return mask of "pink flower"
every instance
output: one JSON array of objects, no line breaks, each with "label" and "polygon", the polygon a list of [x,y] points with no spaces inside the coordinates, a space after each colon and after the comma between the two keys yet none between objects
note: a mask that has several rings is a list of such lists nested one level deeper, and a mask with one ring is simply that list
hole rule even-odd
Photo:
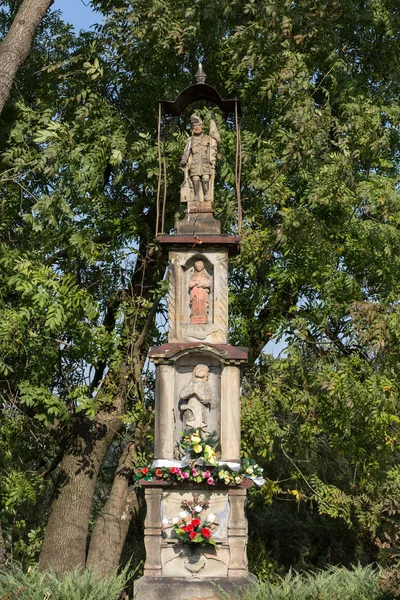
[{"label": "pink flower", "polygon": [[198,472],[197,469],[193,468],[192,470],[192,474],[195,478],[196,477],[198,476]]},{"label": "pink flower", "polygon": [[189,474],[186,472],[181,472],[181,475],[182,479],[186,479],[189,478]]},{"label": "pink flower", "polygon": [[175,468],[175,474],[178,476],[180,476],[182,473],[180,469],[179,468]]},{"label": "pink flower", "polygon": [[203,473],[203,478],[210,478],[211,476],[211,475],[210,471],[206,471],[204,472]]},{"label": "pink flower", "polygon": [[214,485],[214,481],[212,477],[209,477],[207,480],[208,485]]}]

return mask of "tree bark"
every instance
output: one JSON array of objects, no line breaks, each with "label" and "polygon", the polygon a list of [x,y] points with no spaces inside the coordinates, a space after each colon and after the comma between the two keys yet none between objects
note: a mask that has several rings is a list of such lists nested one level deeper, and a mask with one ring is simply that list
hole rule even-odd
[{"label": "tree bark", "polygon": [[1,523],[0,525],[0,569],[2,569],[6,561],[6,556],[4,540],[2,530]]},{"label": "tree bark", "polygon": [[130,490],[129,480],[133,470],[136,451],[134,443],[130,441],[121,456],[110,494],[96,522],[92,533],[86,566],[103,576],[119,566],[120,558],[132,517],[139,512],[139,500],[134,490]]},{"label": "tree bark", "polygon": [[120,398],[118,403],[114,403],[110,412],[102,411],[94,421],[80,415],[72,419],[65,441],[65,450],[57,482],[55,495],[39,561],[41,570],[52,568],[60,573],[67,572],[76,567],[85,568],[88,529],[92,504],[98,474],[108,448],[121,426],[120,416],[124,411],[124,401]]},{"label": "tree bark", "polygon": [[[52,568],[61,573],[67,572],[76,567],[84,568],[86,563],[87,539],[91,510],[98,474],[109,446],[122,426],[121,415],[125,412],[130,399],[135,395],[141,402],[143,394],[141,371],[146,349],[145,343],[148,337],[157,310],[158,300],[155,300],[141,328],[135,322],[131,327],[132,331],[141,331],[137,337],[129,336],[125,357],[118,373],[108,373],[104,384],[98,394],[117,387],[113,403],[105,406],[93,420],[79,414],[71,420],[64,443],[64,452],[51,511],[39,561],[41,570]],[[145,251],[132,280],[133,297],[149,297],[151,292],[159,278],[157,274],[157,260],[151,259]],[[115,560],[119,563],[120,551]],[[118,477],[116,484],[122,485]],[[130,498],[128,504],[134,501]]]},{"label": "tree bark", "polygon": [[28,56],[36,28],[54,0],[23,0],[20,8],[3,42],[0,46],[0,113],[2,112],[4,105],[8,98],[18,70]]}]

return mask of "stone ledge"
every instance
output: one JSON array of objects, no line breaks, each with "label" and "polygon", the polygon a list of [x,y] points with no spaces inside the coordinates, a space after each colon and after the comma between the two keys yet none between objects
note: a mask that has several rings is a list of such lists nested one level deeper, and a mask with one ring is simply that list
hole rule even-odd
[{"label": "stone ledge", "polygon": [[187,235],[162,235],[157,237],[156,241],[162,249],[168,250],[172,247],[190,246],[198,250],[205,247],[214,246],[224,246],[230,255],[235,255],[240,253],[241,243],[241,237],[228,234],[216,234],[206,235],[208,234],[191,235],[185,234]]},{"label": "stone ledge", "polygon": [[238,495],[241,495],[240,490],[246,490],[254,486],[254,481],[249,478],[244,478],[240,484],[231,483],[231,484],[216,483],[211,486],[203,482],[199,483],[195,482],[189,482],[185,480],[185,482],[168,482],[163,479],[153,478],[150,480],[142,479],[138,480],[138,484],[146,488],[159,488],[163,487],[170,490],[172,488],[180,490],[193,492],[194,491],[228,491],[230,494],[235,495],[235,490]]},{"label": "stone ledge", "polygon": [[200,342],[178,342],[174,343],[168,343],[150,349],[148,356],[155,364],[162,363],[174,362],[183,355],[188,353],[195,349],[198,352],[210,353],[215,355],[225,363],[230,364],[242,364],[246,363],[248,354],[247,348],[241,347],[236,347],[229,344],[216,344]]},{"label": "stone ledge", "polygon": [[224,600],[228,598],[231,600],[237,600],[239,591],[246,589],[258,581],[251,573],[248,577],[220,578],[206,580],[197,578],[185,579],[169,577],[154,577],[144,576],[134,582],[134,600]]}]

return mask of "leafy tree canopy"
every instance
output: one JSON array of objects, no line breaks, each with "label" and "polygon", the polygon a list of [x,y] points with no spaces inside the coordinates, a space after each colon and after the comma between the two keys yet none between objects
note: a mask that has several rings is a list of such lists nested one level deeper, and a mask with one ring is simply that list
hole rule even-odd
[{"label": "leafy tree canopy", "polygon": [[[254,503],[256,519],[268,520],[267,504],[275,497],[272,511],[287,499],[286,516],[299,505],[315,527],[330,528],[309,511],[316,504],[319,514],[341,519],[356,530],[348,560],[354,560],[360,546],[372,559],[371,541],[382,526],[380,512],[393,506],[400,481],[397,466],[399,443],[399,388],[398,337],[400,264],[399,259],[399,30],[400,8],[394,0],[335,1],[154,0],[120,1],[92,0],[104,23],[76,37],[54,12],[44,19],[30,58],[22,70],[1,122],[1,289],[0,364],[5,426],[10,427],[14,406],[39,425],[42,437],[52,434],[55,441],[46,445],[50,460],[70,419],[80,412],[93,419],[107,401],[111,406],[118,390],[121,365],[140,336],[154,301],[165,293],[164,262],[154,243],[157,172],[156,120],[158,99],[173,99],[192,79],[200,59],[211,83],[226,97],[239,97],[242,105],[242,188],[244,219],[241,255],[231,263],[231,343],[249,346],[252,366],[244,379],[243,454],[264,456],[270,483]],[[234,153],[235,125],[216,114],[224,142],[216,188],[216,209],[226,231],[235,231]],[[173,225],[181,176],[177,166],[187,133],[188,112],[183,119],[165,122],[168,177],[167,232]],[[128,393],[128,430],[145,416],[137,408],[144,398],[140,373],[148,345],[160,342],[163,333],[151,327],[136,364],[128,363],[132,383]],[[268,340],[286,338],[289,352],[276,360],[261,354]],[[11,13],[3,15],[0,30],[4,36],[15,7],[10,1]],[[294,549],[287,561],[300,560]]]}]

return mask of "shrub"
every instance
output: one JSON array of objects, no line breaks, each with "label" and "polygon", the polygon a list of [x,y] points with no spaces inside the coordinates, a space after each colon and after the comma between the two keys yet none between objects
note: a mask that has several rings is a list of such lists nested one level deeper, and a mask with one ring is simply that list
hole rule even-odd
[{"label": "shrub", "polygon": [[86,570],[82,573],[76,570],[62,576],[57,575],[54,571],[43,573],[39,571],[37,566],[31,567],[25,573],[20,565],[15,563],[0,572],[0,600],[115,600],[125,587],[127,576],[126,569],[120,573],[113,573],[101,579],[91,571]]},{"label": "shrub", "polygon": [[312,574],[298,574],[292,571],[278,584],[260,583],[249,590],[242,596],[241,600],[390,600],[390,596],[378,590],[378,572],[371,567],[356,567],[352,570],[336,567],[331,568]]}]

